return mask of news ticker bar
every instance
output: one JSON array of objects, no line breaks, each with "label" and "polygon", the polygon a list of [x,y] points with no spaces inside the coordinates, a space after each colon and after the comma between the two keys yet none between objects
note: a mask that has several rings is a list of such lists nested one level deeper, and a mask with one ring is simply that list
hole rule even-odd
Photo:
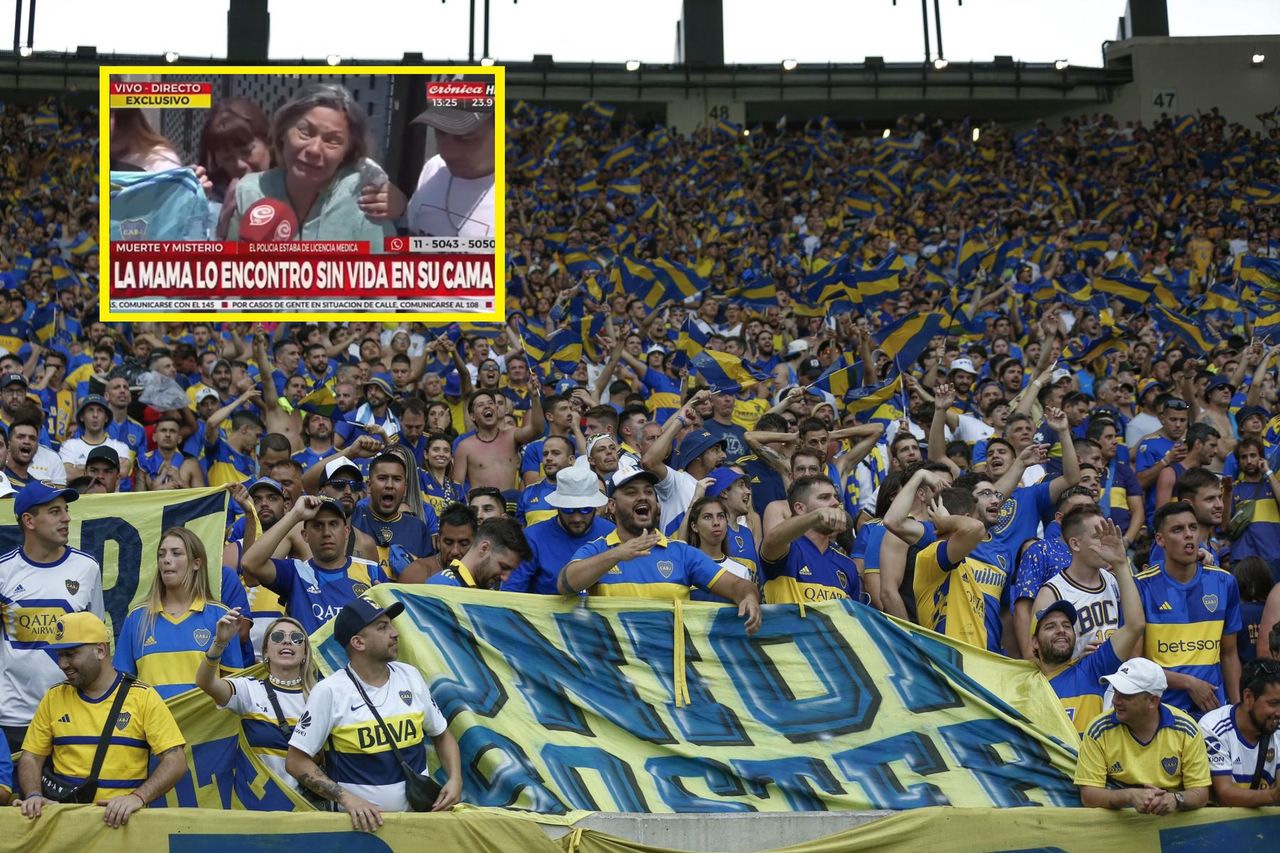
[{"label": "news ticker bar", "polygon": [[111,257],[109,299],[128,297],[191,299],[271,298],[314,299],[334,297],[430,298],[455,297],[496,298],[493,255],[437,254],[426,256],[298,256],[287,258],[213,254],[131,253]]},{"label": "news ticker bar", "polygon": [[[351,255],[372,255],[372,247],[369,241],[299,241],[261,242],[211,241],[116,241],[110,243],[111,252],[122,255],[159,254],[179,256],[223,255],[258,256]],[[490,238],[388,237],[383,240],[383,252],[391,254],[458,254],[492,256],[496,253],[496,241]]]},{"label": "news ticker bar", "polygon": [[212,104],[212,82],[111,82],[109,93],[109,106],[118,107],[210,108]]},{"label": "news ticker bar", "polygon": [[114,313],[179,313],[191,311],[234,311],[267,313],[294,312],[317,313],[338,312],[419,313],[472,312],[483,314],[492,313],[495,300],[491,297],[407,298],[317,298],[313,299],[255,298],[221,298],[217,299],[136,297],[110,300],[110,310]]}]

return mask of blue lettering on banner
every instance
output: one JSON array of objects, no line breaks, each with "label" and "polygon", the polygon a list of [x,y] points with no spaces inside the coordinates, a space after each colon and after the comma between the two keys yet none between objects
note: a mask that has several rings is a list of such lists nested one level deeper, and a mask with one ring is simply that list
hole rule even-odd
[{"label": "blue lettering on banner", "polygon": [[922,807],[951,805],[950,801],[938,786],[928,783],[904,786],[892,769],[891,763],[903,761],[911,771],[921,776],[926,776],[947,771],[946,763],[931,739],[920,732],[907,732],[869,744],[837,753],[832,758],[846,778],[862,787],[873,807],[877,809],[906,809]]},{"label": "blue lettering on banner", "polygon": [[101,566],[106,567],[113,564],[105,559],[107,542],[115,542],[117,554],[117,575],[114,585],[104,589],[104,608],[116,631],[122,626],[138,589],[141,574],[142,544],[141,536],[136,528],[120,518],[98,518],[83,521],[80,528],[80,549],[94,557]]},{"label": "blue lettering on banner", "polygon": [[391,853],[391,847],[373,835],[353,832],[295,833],[285,835],[263,834],[189,834],[175,831],[168,834],[168,853],[226,853],[229,849],[239,853],[278,853],[282,850],[341,850],[345,853]]},{"label": "blue lettering on banner", "polygon": [[[527,791],[530,797],[529,810],[540,813],[562,814],[567,811],[566,807],[546,786],[543,779],[523,749],[512,740],[483,726],[470,726],[458,739],[463,775],[463,800],[474,805],[506,807],[516,802],[522,791]],[[482,763],[494,768],[488,778],[481,775]],[[494,750],[501,758],[495,762]]]},{"label": "blue lettering on banner", "polygon": [[[630,764],[617,756],[597,747],[582,747],[548,744],[541,750],[541,756],[555,784],[573,809],[641,813],[650,811]],[[584,782],[580,771],[585,769],[596,772],[614,801],[602,807],[592,795]]]},{"label": "blue lettering on banner", "polygon": [[[221,808],[230,809],[234,778],[233,768],[238,750],[238,739],[236,735],[189,745],[188,749],[196,774],[194,782],[190,769],[183,775],[173,789],[172,795],[176,798],[178,806],[184,808],[198,808],[199,804],[196,792],[196,786],[203,788],[211,784],[215,785],[221,802]],[[168,805],[163,797],[150,803],[150,808],[162,808]],[[149,761],[149,773],[154,771],[158,765],[158,758],[153,754]]]},{"label": "blue lettering on banner", "polygon": [[640,698],[637,689],[619,668],[627,661],[608,621],[597,613],[581,609],[554,615],[568,654],[552,646],[521,613],[502,607],[469,604],[463,606],[475,631],[506,658],[517,677],[516,684],[539,723],[546,728],[594,737],[582,711],[570,699],[566,692],[572,692],[594,711],[631,735],[655,744],[671,744],[676,742],[655,709]]},{"label": "blue lettering on banner", "polygon": [[451,720],[458,713],[467,711],[489,718],[495,717],[508,701],[508,693],[482,659],[474,634],[460,626],[454,613],[445,600],[397,592],[393,595],[406,605],[405,613],[439,652],[454,677],[439,676],[429,684],[432,697],[446,719]]},{"label": "blue lettering on banner", "polygon": [[[1000,720],[990,719],[977,719],[942,727],[938,731],[964,768],[970,771],[996,807],[1006,807],[1040,805],[1026,796],[1026,791],[1039,788],[1044,791],[1053,806],[1078,806],[1080,802],[1078,790],[1070,778],[1055,768],[1043,746],[1026,734]],[[1010,747],[1015,758],[1006,762],[995,748],[999,743]]]},{"label": "blue lettering on banner", "polygon": [[[710,634],[713,647],[750,713],[759,721],[796,743],[809,742],[822,737],[863,731],[872,725],[882,698],[865,668],[826,614],[811,608],[802,620],[795,605],[766,606],[763,626],[753,637],[744,634],[735,608],[722,608],[716,616]],[[790,643],[801,653],[825,692],[820,696],[798,699],[768,653],[768,646]]]},{"label": "blue lettering on banner", "polygon": [[756,808],[749,804],[730,800],[714,800],[694,795],[682,783],[681,778],[696,778],[703,782],[709,791],[719,797],[742,796],[746,793],[740,779],[723,763],[709,759],[678,756],[661,756],[648,759],[644,767],[651,776],[664,803],[675,812],[691,813],[754,812]]},{"label": "blue lettering on banner", "polygon": [[870,607],[859,605],[846,599],[844,607],[872,637],[888,668],[888,681],[906,707],[913,713],[925,713],[946,708],[961,707],[963,702],[959,695],[933,667],[918,647],[902,642],[903,630],[892,623],[888,617]]},{"label": "blue lettering on banner", "polygon": [[674,614],[670,612],[649,611],[619,613],[618,619],[622,622],[637,656],[650,666],[672,700],[665,705],[685,741],[698,745],[733,746],[749,746],[753,744],[733,710],[717,702],[693,664],[704,660],[686,631],[685,646],[685,674],[690,704],[677,708],[674,702]]},{"label": "blue lettering on banner", "polygon": [[832,795],[843,795],[845,791],[823,761],[814,758],[802,757],[790,757],[781,759],[761,760],[734,759],[730,762],[736,773],[746,781],[752,794],[761,798],[769,798],[768,786],[771,782],[783,795],[792,811],[803,812],[828,810],[823,800],[814,794],[813,790],[806,780],[812,780],[826,793]]}]

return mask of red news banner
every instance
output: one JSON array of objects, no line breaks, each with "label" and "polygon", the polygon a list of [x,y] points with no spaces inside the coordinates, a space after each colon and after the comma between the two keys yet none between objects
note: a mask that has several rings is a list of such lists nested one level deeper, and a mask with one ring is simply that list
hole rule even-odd
[{"label": "red news banner", "polygon": [[367,297],[410,299],[494,297],[493,248],[486,255],[419,246],[423,238],[394,237],[386,239],[384,249],[389,253],[431,252],[423,255],[371,255],[368,241],[297,241],[273,243],[151,241],[112,243],[111,299],[168,297],[175,299],[287,299],[305,302],[310,298]]}]

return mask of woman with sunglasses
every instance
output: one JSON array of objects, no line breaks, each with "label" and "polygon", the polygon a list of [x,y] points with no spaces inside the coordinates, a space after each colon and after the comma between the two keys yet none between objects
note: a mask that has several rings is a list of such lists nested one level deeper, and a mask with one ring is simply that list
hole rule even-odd
[{"label": "woman with sunglasses", "polygon": [[[291,617],[281,616],[268,625],[262,644],[262,658],[268,677],[261,679],[244,676],[219,677],[216,666],[201,663],[196,675],[196,685],[212,698],[220,709],[227,709],[240,716],[243,735],[242,748],[246,745],[274,775],[276,782],[298,790],[296,781],[285,769],[288,741],[305,707],[306,700],[315,683],[310,644],[302,625]],[[263,809],[292,809],[286,800],[274,801],[269,794],[261,796],[247,792],[253,777],[244,756],[236,764],[236,787],[244,804],[260,804]],[[214,640],[208,656],[211,661],[232,643],[237,634],[241,614],[234,608],[218,621]]]}]

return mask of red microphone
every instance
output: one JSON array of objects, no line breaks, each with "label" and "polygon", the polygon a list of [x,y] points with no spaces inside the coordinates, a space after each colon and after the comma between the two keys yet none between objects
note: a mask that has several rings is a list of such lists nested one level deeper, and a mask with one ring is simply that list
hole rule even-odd
[{"label": "red microphone", "polygon": [[270,198],[263,198],[251,205],[240,219],[240,240],[247,242],[283,242],[295,239],[298,229],[297,217],[287,203]]}]

